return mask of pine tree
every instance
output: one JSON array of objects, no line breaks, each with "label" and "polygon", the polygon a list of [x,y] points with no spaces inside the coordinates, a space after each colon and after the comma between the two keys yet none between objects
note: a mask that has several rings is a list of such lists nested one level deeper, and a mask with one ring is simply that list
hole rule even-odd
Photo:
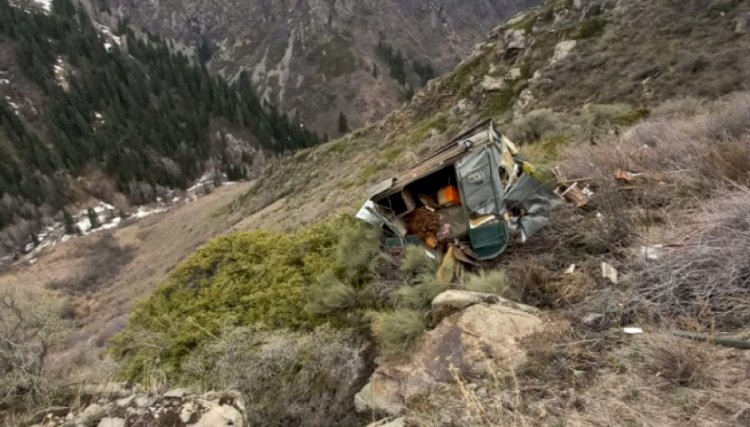
[{"label": "pine tree", "polygon": [[63,221],[65,232],[66,234],[71,235],[76,234],[80,234],[80,230],[76,224],[72,215],[66,210],[63,210]]},{"label": "pine tree", "polygon": [[101,225],[99,221],[98,216],[93,208],[89,208],[87,211],[87,215],[90,223],[90,228],[93,230],[99,228]]},{"label": "pine tree", "polygon": [[[0,188],[3,192],[0,207],[0,229],[20,219],[35,221],[46,211],[58,211],[71,201],[70,183],[92,165],[100,165],[132,203],[147,203],[157,196],[155,188],[185,188],[203,173],[206,162],[217,155],[209,151],[209,134],[214,123],[221,123],[256,137],[264,149],[277,152],[289,152],[320,143],[322,139],[270,105],[263,105],[247,73],[243,71],[235,83],[210,75],[205,66],[194,63],[183,54],[174,52],[164,40],[156,36],[137,37],[124,19],[118,23],[117,33],[121,36],[123,51],[116,49],[108,52],[103,48],[104,41],[87,14],[71,0],[54,0],[50,14],[22,11],[5,0],[0,0],[0,37],[12,42],[19,70],[39,87],[44,98],[45,112],[36,123],[42,132],[31,131],[4,99],[0,99]],[[77,70],[65,77],[70,88],[62,90],[52,70],[59,57]],[[200,63],[210,61],[213,47],[205,35],[198,41]],[[248,174],[243,164],[234,164],[231,173],[239,177]],[[110,3],[106,0],[95,0],[101,11]]]},{"label": "pine tree", "polygon": [[348,121],[346,116],[342,110],[340,113],[338,123],[339,121],[339,133],[343,135],[349,132]]}]

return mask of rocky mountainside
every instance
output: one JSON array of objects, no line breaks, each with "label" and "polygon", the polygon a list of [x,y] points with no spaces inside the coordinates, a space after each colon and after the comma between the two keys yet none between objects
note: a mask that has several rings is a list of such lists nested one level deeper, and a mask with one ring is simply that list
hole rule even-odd
[{"label": "rocky mountainside", "polygon": [[[550,0],[491,30],[490,36],[452,71],[430,82],[408,103],[376,123],[329,142],[271,161],[258,179],[211,198],[117,230],[105,246],[87,236],[40,253],[34,265],[19,265],[4,277],[71,306],[64,312],[74,329],[34,335],[52,340],[71,357],[45,361],[32,340],[19,347],[16,369],[0,377],[8,397],[0,409],[10,414],[60,404],[60,417],[77,418],[90,402],[55,392],[118,376],[164,390],[188,386],[198,391],[232,389],[242,393],[247,425],[362,425],[387,415],[398,417],[391,425],[646,425],[748,425],[750,420],[750,360],[746,351],[717,346],[720,338],[746,345],[750,313],[747,282],[750,245],[750,106],[748,58],[750,3],[737,0]],[[402,258],[383,252],[377,233],[350,218],[367,196],[368,188],[403,171],[477,122],[491,117],[547,182],[580,186],[585,205],[561,205],[540,235],[509,248],[495,264],[463,267],[439,262],[418,248]],[[99,275],[84,295],[73,286],[98,259],[88,254],[118,244],[137,254],[132,260],[121,257],[110,276]],[[122,410],[144,411],[106,399],[101,404],[125,421]],[[68,287],[43,277],[64,264]],[[523,320],[522,328],[496,328]],[[38,385],[36,393],[24,393],[26,384]],[[41,298],[16,298],[31,305]],[[25,310],[4,311],[9,319]]]},{"label": "rocky mountainside", "polygon": [[130,207],[166,198],[171,191],[187,189],[209,171],[220,181],[222,175],[234,180],[247,176],[252,167],[259,169],[267,152],[286,152],[321,142],[319,138],[266,103],[261,102],[250,81],[252,76],[244,72],[231,84],[190,61],[184,54],[172,52],[164,41],[156,37],[143,38],[124,25],[114,29],[93,21],[84,10],[69,0],[45,2],[0,0],[0,211],[0,257],[28,243],[35,247],[41,229],[66,216],[63,210],[77,203],[94,205],[93,198],[116,206],[125,213]]},{"label": "rocky mountainside", "polygon": [[[353,129],[376,120],[399,105],[432,74],[448,70],[469,53],[475,44],[483,39],[491,28],[528,7],[539,4],[542,0],[432,0],[428,1],[332,0],[295,1],[287,0],[215,1],[193,0],[108,0],[108,8],[114,16],[125,18],[133,25],[172,39],[206,61],[209,68],[228,78],[235,78],[242,69],[250,72],[266,98],[320,132],[334,137],[340,134],[339,118],[342,111],[348,120],[347,127]],[[378,53],[378,44],[386,44],[394,49],[390,54]],[[395,58],[396,53],[402,55],[402,61]]]}]

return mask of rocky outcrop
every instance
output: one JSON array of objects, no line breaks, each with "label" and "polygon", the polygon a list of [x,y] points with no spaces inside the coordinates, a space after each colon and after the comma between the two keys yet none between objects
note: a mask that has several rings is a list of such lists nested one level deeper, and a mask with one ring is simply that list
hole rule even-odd
[{"label": "rocky outcrop", "polygon": [[525,31],[518,29],[510,29],[505,32],[505,48],[506,54],[512,54],[527,48],[528,42]]},{"label": "rocky outcrop", "polygon": [[555,64],[567,57],[576,46],[577,44],[577,40],[564,40],[557,43],[555,47],[553,55],[550,61],[550,65]]},{"label": "rocky outcrop", "polygon": [[80,427],[84,426],[113,427],[139,427],[162,426],[187,427],[191,426],[204,427],[244,426],[246,421],[244,405],[242,397],[239,392],[209,393],[202,395],[196,395],[185,389],[175,389],[159,394],[155,394],[127,388],[118,384],[108,384],[104,386],[88,387],[82,391],[82,397],[93,402],[78,411],[68,408],[59,408],[39,414],[34,425],[40,427]]},{"label": "rocky outcrop", "polygon": [[377,368],[369,382],[355,398],[356,410],[360,412],[397,416],[404,412],[406,402],[411,398],[430,391],[442,384],[451,383],[457,378],[480,378],[489,372],[508,371],[518,368],[525,361],[525,353],[517,340],[542,329],[543,321],[538,310],[497,297],[496,301],[489,302],[487,294],[466,293],[451,291],[446,295],[437,296],[432,306],[443,313],[462,307],[463,311],[455,313],[443,319],[434,330],[424,334],[411,355],[407,360],[387,362]]},{"label": "rocky outcrop", "polygon": [[379,119],[404,101],[406,92],[403,84],[392,77],[388,62],[375,52],[380,38],[404,54],[407,84],[417,88],[422,82],[412,68],[412,59],[430,63],[437,71],[447,71],[468,54],[476,43],[482,41],[490,29],[518,12],[539,4],[543,0],[337,0],[312,0],[301,2],[290,2],[251,0],[220,0],[208,2],[195,0],[163,0],[157,1],[111,0],[109,6],[115,16],[128,18],[133,25],[176,40],[188,52],[195,52],[197,44],[208,41],[212,55],[208,65],[211,70],[234,79],[243,68],[252,76],[262,95],[293,116],[296,112],[304,123],[322,134],[338,135],[338,114],[345,112],[351,129]]},{"label": "rocky outcrop", "polygon": [[500,297],[494,294],[488,294],[468,291],[456,290],[450,290],[442,293],[433,299],[431,305],[433,316],[438,321],[454,313],[465,309],[473,305],[484,303],[492,304],[500,302]]}]

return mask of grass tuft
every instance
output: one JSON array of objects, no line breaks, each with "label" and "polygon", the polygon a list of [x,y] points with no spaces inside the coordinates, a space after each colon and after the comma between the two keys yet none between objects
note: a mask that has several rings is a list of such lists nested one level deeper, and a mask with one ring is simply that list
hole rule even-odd
[{"label": "grass tuft", "polygon": [[501,295],[507,291],[509,287],[509,280],[504,270],[494,270],[492,271],[484,271],[468,276],[465,280],[465,288],[470,291],[484,293],[492,293]]},{"label": "grass tuft", "polygon": [[426,328],[426,320],[424,311],[405,308],[379,313],[374,315],[372,328],[374,336],[379,345],[383,355],[390,358],[400,356],[404,354],[412,348]]}]

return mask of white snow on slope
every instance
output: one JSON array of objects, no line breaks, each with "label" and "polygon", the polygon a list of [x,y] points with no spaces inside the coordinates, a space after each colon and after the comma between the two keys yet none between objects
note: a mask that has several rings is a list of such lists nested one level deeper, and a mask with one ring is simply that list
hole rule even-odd
[{"label": "white snow on slope", "polygon": [[32,0],[39,5],[47,12],[51,12],[52,8],[52,0]]}]

